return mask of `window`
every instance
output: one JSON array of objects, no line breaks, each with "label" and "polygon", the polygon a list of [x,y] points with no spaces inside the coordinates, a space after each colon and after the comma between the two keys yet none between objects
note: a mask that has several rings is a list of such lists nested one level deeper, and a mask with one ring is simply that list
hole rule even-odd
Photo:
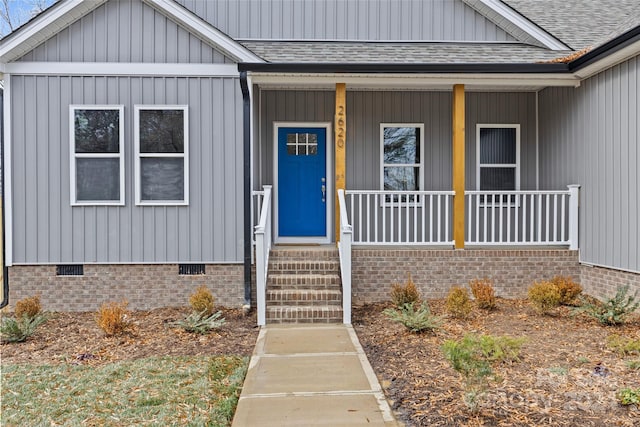
[{"label": "window", "polygon": [[423,124],[384,124],[380,124],[381,139],[381,163],[382,167],[381,176],[381,188],[386,191],[417,191],[422,189],[423,163],[423,140],[424,128]]},{"label": "window", "polygon": [[477,124],[477,171],[476,180],[477,189],[481,191],[508,191],[519,190],[520,186],[519,171],[520,139],[520,124],[509,125]]},{"label": "window", "polygon": [[76,105],[70,105],[70,151],[71,155],[70,164],[71,171],[70,175],[71,205],[124,205],[124,166],[123,147],[124,133],[123,118],[124,106]]},{"label": "window", "polygon": [[286,135],[287,141],[286,143],[287,147],[287,155],[304,156],[317,155],[318,147],[317,134],[313,133],[291,133]]},{"label": "window", "polygon": [[135,147],[136,203],[154,205],[188,205],[188,106],[135,106],[134,126],[135,130]]}]

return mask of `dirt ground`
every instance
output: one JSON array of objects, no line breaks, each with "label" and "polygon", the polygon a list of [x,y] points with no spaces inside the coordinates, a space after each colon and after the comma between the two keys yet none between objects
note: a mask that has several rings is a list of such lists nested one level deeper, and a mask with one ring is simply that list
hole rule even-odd
[{"label": "dirt ground", "polygon": [[[555,316],[538,316],[523,300],[500,300],[497,311],[488,312],[476,310],[468,320],[447,319],[441,332],[412,335],[400,325],[390,322],[382,312],[386,305],[380,304],[359,307],[354,310],[353,323],[359,338],[399,420],[408,426],[640,426],[640,408],[619,406],[615,395],[622,387],[640,388],[640,369],[630,369],[625,362],[640,359],[640,355],[622,356],[606,348],[607,336],[614,334],[640,339],[640,320],[621,327],[605,327],[583,316],[572,316],[568,309],[562,307]],[[1,364],[104,364],[119,360],[161,356],[232,354],[251,356],[258,334],[255,313],[246,316],[239,310],[223,310],[227,323],[215,332],[205,336],[185,332],[170,323],[187,315],[189,308],[166,308],[147,311],[132,312],[133,332],[121,337],[106,337],[96,324],[93,313],[56,313],[24,343],[0,345]],[[497,365],[494,369],[499,378],[491,383],[477,413],[471,413],[462,402],[462,380],[443,357],[440,347],[446,339],[457,339],[470,332],[526,337],[520,362]],[[429,301],[434,314],[444,314],[444,301]]]},{"label": "dirt ground", "polygon": [[[607,338],[611,333],[640,340],[640,321],[636,320],[622,327],[605,327],[582,315],[573,316],[569,308],[563,307],[553,316],[538,316],[524,300],[498,300],[498,310],[489,313],[476,309],[468,320],[447,319],[442,330],[434,334],[411,334],[401,325],[389,322],[382,312],[386,305],[370,305],[355,309],[353,322],[359,338],[398,418],[409,426],[640,426],[640,409],[636,406],[620,406],[616,399],[616,392],[624,387],[640,388],[640,369],[629,368],[625,361],[640,360],[640,355],[622,356],[606,348]],[[492,382],[476,414],[470,412],[462,401],[463,383],[459,374],[450,367],[440,349],[445,340],[462,338],[467,333],[506,335],[528,339],[522,348],[520,362],[506,363],[493,367],[499,379]],[[444,314],[444,301],[429,301],[433,314]]]}]

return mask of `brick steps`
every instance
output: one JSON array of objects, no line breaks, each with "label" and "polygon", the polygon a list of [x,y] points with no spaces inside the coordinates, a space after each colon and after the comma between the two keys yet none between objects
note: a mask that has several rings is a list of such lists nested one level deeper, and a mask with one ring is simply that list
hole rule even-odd
[{"label": "brick steps", "polygon": [[266,323],[341,323],[343,318],[342,309],[342,299],[339,258],[336,248],[312,247],[314,248],[295,247],[293,248],[274,248],[270,254],[269,273],[267,283],[266,300],[267,304],[266,313]]}]

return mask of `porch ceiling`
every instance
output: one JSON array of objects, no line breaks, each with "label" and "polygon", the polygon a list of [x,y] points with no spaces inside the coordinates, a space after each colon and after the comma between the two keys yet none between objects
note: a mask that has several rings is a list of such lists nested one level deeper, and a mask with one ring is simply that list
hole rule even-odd
[{"label": "porch ceiling", "polygon": [[263,89],[312,90],[335,90],[336,83],[346,83],[349,90],[375,90],[450,91],[454,84],[465,84],[465,91],[535,91],[548,87],[556,86],[576,87],[580,86],[580,80],[573,75],[543,74],[412,74],[387,74],[303,73],[270,73],[250,72],[252,83]]}]

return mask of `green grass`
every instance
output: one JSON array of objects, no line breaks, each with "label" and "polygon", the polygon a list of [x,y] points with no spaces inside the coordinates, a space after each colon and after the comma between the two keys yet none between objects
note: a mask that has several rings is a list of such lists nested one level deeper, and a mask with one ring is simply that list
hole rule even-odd
[{"label": "green grass", "polygon": [[127,425],[150,426],[227,426],[231,423],[248,363],[248,359],[239,357],[163,357],[120,362],[98,367],[86,366],[47,366],[11,365],[2,367],[1,416],[3,426],[46,425],[78,426],[83,425],[120,426]]}]

